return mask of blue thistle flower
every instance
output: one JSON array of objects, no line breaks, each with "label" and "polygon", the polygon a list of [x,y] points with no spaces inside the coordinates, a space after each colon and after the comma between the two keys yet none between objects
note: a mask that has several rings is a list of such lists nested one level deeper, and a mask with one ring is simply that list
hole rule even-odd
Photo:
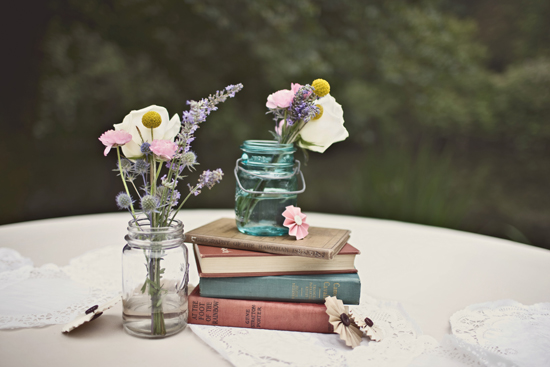
[{"label": "blue thistle flower", "polygon": [[156,212],[159,205],[159,201],[157,200],[159,199],[154,196],[150,195],[146,195],[141,198],[141,208],[143,212],[148,214],[154,212]]},{"label": "blue thistle flower", "polygon": [[133,167],[133,171],[137,174],[141,175],[146,174],[149,170],[150,165],[146,160],[140,159],[141,160],[136,160]]},{"label": "blue thistle flower", "polygon": [[120,209],[130,209],[134,201],[132,200],[131,196],[124,192],[120,192],[116,197],[116,201],[117,205]]},{"label": "blue thistle flower", "polygon": [[125,175],[129,174],[128,173],[132,168],[132,162],[129,160],[125,158],[124,158],[119,162],[121,163],[117,162],[117,168],[112,171],[114,171],[118,173],[119,176],[120,174],[121,169],[124,175]]},{"label": "blue thistle flower", "polygon": [[144,142],[140,147],[141,153],[146,155],[151,154],[150,145],[150,143],[146,142]]},{"label": "blue thistle flower", "polygon": [[197,164],[197,157],[195,153],[191,151],[187,151],[189,152],[184,153],[181,158],[181,164],[185,167],[189,167],[187,168],[193,169],[193,166]]}]

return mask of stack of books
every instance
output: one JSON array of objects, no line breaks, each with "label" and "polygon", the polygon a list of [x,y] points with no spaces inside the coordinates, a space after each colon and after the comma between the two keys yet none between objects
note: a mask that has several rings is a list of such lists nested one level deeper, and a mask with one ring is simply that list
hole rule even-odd
[{"label": "stack of books", "polygon": [[237,230],[234,219],[223,218],[186,233],[186,241],[192,243],[201,283],[192,292],[189,299],[189,323],[211,325],[325,333],[332,333],[332,327],[329,323],[324,301],[327,296],[336,296],[346,304],[359,304],[361,284],[354,262],[359,251],[348,243],[350,230],[310,227],[309,234],[305,239],[298,241],[289,236],[275,237],[259,237],[242,234]]}]

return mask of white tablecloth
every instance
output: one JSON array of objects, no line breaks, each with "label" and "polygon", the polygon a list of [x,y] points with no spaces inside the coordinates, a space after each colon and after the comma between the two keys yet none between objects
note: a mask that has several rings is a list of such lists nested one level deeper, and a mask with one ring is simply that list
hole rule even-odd
[{"label": "white tablecloth", "polygon": [[[513,299],[527,305],[550,300],[550,251],[489,237],[425,226],[355,217],[307,213],[310,225],[352,229],[351,243],[362,251],[356,262],[362,281],[362,293],[378,299],[399,301],[409,314],[427,334],[439,339],[450,332],[449,319],[453,313],[473,304],[503,299]],[[152,341],[130,337],[122,331],[120,314],[122,306],[118,305],[83,330],[77,330],[68,335],[61,335],[59,325],[38,329],[23,329],[0,332],[0,355],[4,365],[28,366],[49,364],[90,366],[99,364],[116,365],[148,365],[155,363],[197,365],[229,365],[219,355],[203,343],[188,329],[174,337]],[[123,213],[53,219],[10,225],[0,227],[0,246],[14,249],[24,256],[33,260],[36,267],[50,262],[64,267],[72,259],[87,251],[110,245],[119,245],[122,249],[128,215]],[[233,210],[186,210],[179,215],[188,230],[223,216],[232,218]],[[191,258],[191,283],[197,284],[198,278],[193,258]]]}]

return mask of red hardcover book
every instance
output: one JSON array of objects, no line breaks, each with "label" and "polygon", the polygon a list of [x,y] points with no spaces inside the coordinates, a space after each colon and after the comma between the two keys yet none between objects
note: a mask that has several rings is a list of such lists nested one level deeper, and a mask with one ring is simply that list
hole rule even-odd
[{"label": "red hardcover book", "polygon": [[329,322],[329,318],[324,304],[248,300],[209,298],[200,296],[199,286],[197,286],[189,296],[189,312],[188,323],[195,324],[263,329],[323,333],[333,333],[333,327]]},{"label": "red hardcover book", "polygon": [[329,260],[297,256],[275,254],[253,251],[215,247],[194,244],[194,252],[200,277],[241,277],[254,276],[316,274],[357,273],[354,263],[355,257],[361,252],[350,244],[346,244],[334,258]]}]

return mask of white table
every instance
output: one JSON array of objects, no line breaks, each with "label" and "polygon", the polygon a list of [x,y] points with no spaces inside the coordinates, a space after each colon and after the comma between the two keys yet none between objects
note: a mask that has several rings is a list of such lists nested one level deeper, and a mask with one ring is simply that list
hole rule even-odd
[{"label": "white table", "polygon": [[[425,333],[439,339],[450,331],[448,320],[453,313],[471,304],[502,299],[513,299],[527,305],[550,301],[550,251],[495,238],[439,228],[366,218],[312,213],[307,213],[310,225],[351,229],[352,233],[350,243],[362,251],[356,262],[362,281],[362,293],[376,298],[399,301],[411,317],[416,320]],[[188,328],[175,336],[158,340],[147,340],[129,336],[122,330],[121,307],[120,303],[97,320],[68,334],[61,334],[61,324],[42,328],[0,331],[0,365],[5,366],[148,366],[162,364],[166,366],[226,366],[230,364],[199,339]],[[123,245],[129,215],[124,213],[60,218],[0,226],[0,247],[12,248],[34,261],[35,267],[51,262],[63,267],[69,260],[87,251],[110,245]],[[221,217],[234,217],[233,210],[185,210],[178,216],[189,230]],[[191,283],[197,284],[198,277],[191,250]]]}]

